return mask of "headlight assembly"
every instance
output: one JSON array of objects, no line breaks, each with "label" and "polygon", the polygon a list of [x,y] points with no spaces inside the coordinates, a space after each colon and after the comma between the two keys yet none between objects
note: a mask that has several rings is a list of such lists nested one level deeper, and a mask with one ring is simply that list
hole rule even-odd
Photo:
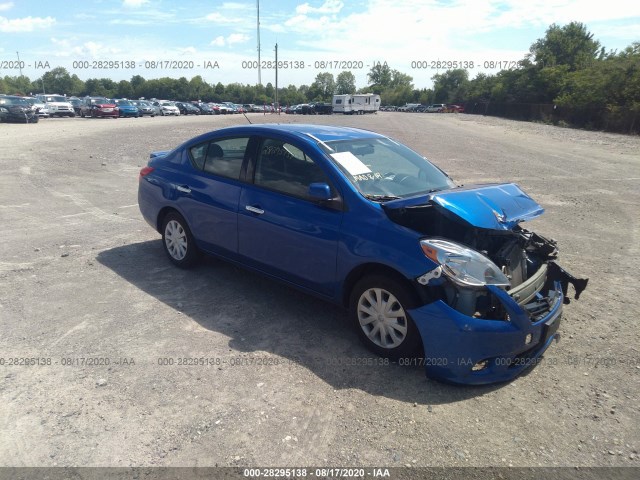
[{"label": "headlight assembly", "polygon": [[480,287],[488,285],[503,286],[510,286],[509,280],[491,260],[479,252],[454,242],[441,239],[425,239],[420,242],[424,255],[441,266],[444,274],[458,285],[465,287]]}]

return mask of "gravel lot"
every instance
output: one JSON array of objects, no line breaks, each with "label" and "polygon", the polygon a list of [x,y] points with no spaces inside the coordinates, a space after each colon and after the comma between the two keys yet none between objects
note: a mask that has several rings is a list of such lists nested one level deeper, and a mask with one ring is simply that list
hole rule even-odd
[{"label": "gravel lot", "polygon": [[[548,211],[528,227],[559,241],[562,266],[575,275],[591,277],[589,287],[580,300],[565,307],[560,341],[552,347],[541,364],[513,382],[496,386],[469,388],[444,385],[425,378],[421,368],[357,364],[372,357],[360,344],[340,309],[220,261],[208,259],[198,269],[185,272],[172,267],[162,251],[159,235],[142,220],[137,207],[137,175],[152,150],[168,149],[197,134],[223,126],[246,123],[244,116],[122,119],[46,119],[35,125],[0,125],[0,217],[4,232],[0,250],[0,358],[0,466],[640,466],[640,346],[638,339],[640,312],[640,138],[475,116],[382,112],[373,116],[342,117],[251,116],[252,122],[308,122],[358,126],[387,134],[421,152],[462,183],[515,181]],[[218,358],[220,365],[175,365],[184,357]],[[8,365],[10,358],[33,358],[51,365]]]}]

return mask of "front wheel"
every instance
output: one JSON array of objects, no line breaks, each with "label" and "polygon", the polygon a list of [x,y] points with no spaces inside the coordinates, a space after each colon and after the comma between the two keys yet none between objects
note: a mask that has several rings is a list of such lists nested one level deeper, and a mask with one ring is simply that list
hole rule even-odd
[{"label": "front wheel", "polygon": [[357,282],[353,289],[350,299],[350,317],[362,341],[367,348],[381,356],[393,359],[408,357],[413,357],[420,353],[421,343],[421,337],[407,310],[416,307],[418,303],[416,296],[409,288],[393,278],[380,275],[373,275],[364,278]]},{"label": "front wheel", "polygon": [[186,222],[182,216],[176,212],[170,212],[164,218],[162,230],[162,237],[164,249],[172,263],[181,268],[190,268],[196,263],[200,255],[194,239]]}]

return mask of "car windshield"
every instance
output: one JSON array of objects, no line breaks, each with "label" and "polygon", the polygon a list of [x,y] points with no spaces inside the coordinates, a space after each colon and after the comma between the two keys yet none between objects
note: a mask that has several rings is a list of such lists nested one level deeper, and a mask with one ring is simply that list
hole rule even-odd
[{"label": "car windshield", "polygon": [[101,104],[108,104],[112,103],[110,102],[105,98],[96,98],[91,100],[91,102],[94,104],[100,105]]},{"label": "car windshield", "polygon": [[118,100],[117,103],[119,105],[127,105],[131,106],[133,104],[129,101],[125,100]]},{"label": "car windshield", "polygon": [[60,96],[47,96],[43,99],[47,102],[68,102],[68,100],[66,97]]},{"label": "car windshield", "polygon": [[407,147],[387,138],[367,138],[324,142],[320,144],[336,165],[365,197],[375,200],[382,201],[413,196],[454,187],[455,183],[449,177],[423,157]]}]

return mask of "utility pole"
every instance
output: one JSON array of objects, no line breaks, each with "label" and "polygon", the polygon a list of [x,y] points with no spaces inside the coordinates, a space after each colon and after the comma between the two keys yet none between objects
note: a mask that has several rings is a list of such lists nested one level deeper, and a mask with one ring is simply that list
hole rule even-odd
[{"label": "utility pole", "polygon": [[280,113],[278,101],[278,45],[276,42],[275,47],[275,105],[276,111],[279,115]]},{"label": "utility pole", "polygon": [[16,51],[18,62],[20,73],[21,78],[23,75],[22,68],[20,60],[19,53],[20,52]]},{"label": "utility pole", "polygon": [[257,0],[257,40],[258,62],[258,84],[262,86],[261,79],[261,56],[260,33],[260,13],[259,0]]}]

